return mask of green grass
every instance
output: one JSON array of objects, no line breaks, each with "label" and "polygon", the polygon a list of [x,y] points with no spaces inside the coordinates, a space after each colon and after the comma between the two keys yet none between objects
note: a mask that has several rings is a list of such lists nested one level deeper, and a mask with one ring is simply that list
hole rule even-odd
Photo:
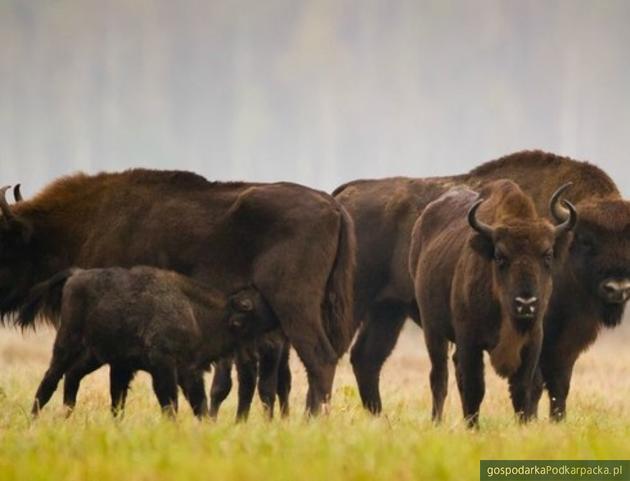
[{"label": "green grass", "polygon": [[45,369],[50,336],[22,339],[17,333],[0,333],[1,370],[0,375],[0,480],[166,480],[175,479],[264,480],[479,479],[479,459],[626,459],[630,457],[630,356],[625,342],[612,338],[601,342],[581,360],[576,371],[568,421],[552,425],[543,414],[540,420],[524,427],[516,423],[511,414],[505,382],[488,372],[487,396],[482,407],[482,428],[477,432],[466,431],[461,420],[458,395],[451,382],[444,424],[436,428],[429,420],[430,400],[427,384],[427,364],[422,343],[416,332],[409,332],[383,374],[386,415],[376,419],[363,412],[347,360],[340,366],[330,415],[307,421],[302,415],[305,384],[301,366],[294,362],[295,386],[292,396],[293,413],[288,420],[264,421],[256,400],[249,423],[234,425],[235,392],[222,409],[218,423],[196,421],[184,403],[176,422],[161,418],[146,375],[135,381],[124,420],[116,421],[109,416],[106,371],[100,372],[84,381],[75,413],[66,421],[58,392],[36,422],[27,414],[36,386]]}]

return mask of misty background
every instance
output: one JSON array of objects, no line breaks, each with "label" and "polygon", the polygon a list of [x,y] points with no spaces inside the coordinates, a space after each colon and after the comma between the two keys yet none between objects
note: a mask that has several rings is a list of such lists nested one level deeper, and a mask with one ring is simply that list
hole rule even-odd
[{"label": "misty background", "polygon": [[77,171],[118,170],[136,166],[193,170],[213,180],[291,180],[328,191],[353,178],[396,175],[427,176],[462,172],[484,161],[524,148],[538,148],[597,163],[613,177],[626,197],[630,194],[630,1],[584,0],[380,1],[374,0],[305,2],[290,0],[243,1],[97,0],[0,0],[0,184],[22,182],[25,195],[30,195],[57,176]]}]

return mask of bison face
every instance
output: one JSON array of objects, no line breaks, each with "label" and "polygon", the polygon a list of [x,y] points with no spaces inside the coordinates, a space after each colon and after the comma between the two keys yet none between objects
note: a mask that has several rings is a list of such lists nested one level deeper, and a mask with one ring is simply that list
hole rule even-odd
[{"label": "bison face", "polygon": [[249,287],[230,295],[228,304],[229,308],[228,325],[232,333],[241,339],[256,337],[279,326],[278,321],[271,309],[262,296],[255,288]]},{"label": "bison face", "polygon": [[32,255],[34,239],[32,226],[28,221],[17,216],[13,213],[6,200],[5,194],[8,187],[3,187],[0,192],[0,320],[18,307],[28,292],[36,273],[36,262]]},{"label": "bison face", "polygon": [[552,266],[554,258],[554,236],[552,226],[544,221],[534,225],[522,225],[502,226],[495,229],[494,248],[492,262],[494,295],[500,300],[503,309],[513,320],[517,329],[522,332],[532,329],[536,323],[540,323],[552,291]]},{"label": "bison face", "polygon": [[574,276],[583,287],[596,301],[603,323],[608,326],[618,325],[621,321],[626,303],[630,297],[630,202],[621,200],[603,200],[578,206],[580,219],[576,228],[575,237],[570,249],[569,266],[573,272]]},{"label": "bison face", "polygon": [[[503,312],[509,315],[518,331],[525,332],[542,323],[542,318],[552,291],[552,268],[555,259],[564,255],[577,222],[577,213],[572,204],[565,200],[563,204],[570,214],[567,218],[554,227],[548,221],[538,217],[534,212],[529,198],[517,195],[510,200],[511,206],[516,212],[520,203],[522,217],[511,215],[495,226],[489,226],[476,218],[476,212],[483,200],[477,201],[471,208],[468,214],[469,225],[477,232],[471,239],[471,247],[492,262],[492,287],[495,297],[499,300]],[[556,191],[549,202],[552,210],[557,206],[561,194],[569,185],[565,185]]]},{"label": "bison face", "polygon": [[35,262],[31,254],[31,240],[20,232],[21,228],[9,227],[5,225],[0,228],[0,318],[15,310],[26,296],[36,274]]}]

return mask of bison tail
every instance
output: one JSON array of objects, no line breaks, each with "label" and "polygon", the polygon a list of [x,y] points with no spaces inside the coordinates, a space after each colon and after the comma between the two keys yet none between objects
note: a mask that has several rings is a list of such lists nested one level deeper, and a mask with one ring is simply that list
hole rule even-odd
[{"label": "bison tail", "polygon": [[415,280],[418,262],[422,248],[421,237],[419,232],[420,228],[421,216],[416,221],[412,230],[411,240],[410,244],[408,264],[409,273],[411,277],[413,283],[415,284]]},{"label": "bison tail", "polygon": [[34,286],[31,290],[25,302],[20,309],[16,322],[16,325],[24,329],[31,327],[35,328],[36,321],[39,316],[57,328],[60,315],[63,289],[67,281],[76,271],[76,269],[67,269],[56,274],[49,279]]},{"label": "bison tail", "polygon": [[343,355],[349,347],[356,330],[355,320],[353,314],[353,298],[356,246],[356,242],[353,222],[346,210],[340,204],[338,206],[341,217],[337,250],[337,254],[327,283],[323,311],[325,329],[332,346],[339,357]]}]

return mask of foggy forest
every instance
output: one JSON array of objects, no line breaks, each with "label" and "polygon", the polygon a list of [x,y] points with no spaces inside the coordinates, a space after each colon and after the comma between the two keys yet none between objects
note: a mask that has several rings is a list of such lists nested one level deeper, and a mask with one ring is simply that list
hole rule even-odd
[{"label": "foggy forest", "polygon": [[141,0],[1,0],[0,5],[0,167],[3,185],[21,182],[28,196],[57,176],[80,170],[91,172],[138,167],[191,169],[213,180],[290,180],[327,190],[354,178],[398,175],[427,176],[460,173],[480,163],[518,150],[538,148],[596,163],[612,175],[625,195],[630,194],[630,95],[630,62],[625,50],[630,43],[630,3],[622,1],[551,1],[483,0],[479,2],[425,1],[287,1],[245,2]]}]

